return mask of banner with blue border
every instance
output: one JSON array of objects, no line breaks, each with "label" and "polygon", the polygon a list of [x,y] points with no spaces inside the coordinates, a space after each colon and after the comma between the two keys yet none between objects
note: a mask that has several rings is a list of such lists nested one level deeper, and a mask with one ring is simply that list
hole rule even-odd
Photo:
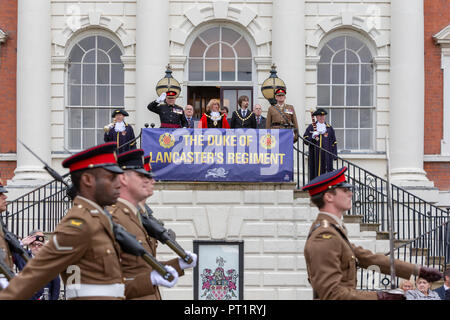
[{"label": "banner with blue border", "polygon": [[145,156],[150,155],[150,163],[156,180],[174,181],[269,182],[289,182],[293,180],[293,134],[292,130],[264,129],[196,129],[144,128],[142,132],[142,147],[145,152]]}]

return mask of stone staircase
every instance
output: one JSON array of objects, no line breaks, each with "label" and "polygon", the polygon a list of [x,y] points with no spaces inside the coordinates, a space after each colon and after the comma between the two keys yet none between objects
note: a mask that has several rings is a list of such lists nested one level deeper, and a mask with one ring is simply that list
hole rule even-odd
[{"label": "stone staircase", "polygon": [[[244,299],[261,300],[295,299],[299,300],[312,299],[312,290],[307,279],[307,273],[303,250],[310,226],[317,216],[318,210],[310,204],[309,196],[305,193],[294,189],[293,185],[283,184],[254,184],[224,185],[218,190],[217,185],[199,184],[182,186],[162,183],[157,186],[154,196],[148,202],[157,218],[163,220],[166,227],[173,229],[177,235],[177,241],[187,250],[193,251],[193,240],[222,240],[227,241],[244,240]],[[376,231],[362,230],[359,222],[346,222],[350,240],[356,245],[360,245],[374,252],[384,253],[389,251],[389,240],[378,240]],[[164,299],[193,299],[193,271],[189,269],[184,277],[180,278],[177,287],[161,290]],[[167,260],[175,256],[165,245],[158,245],[158,260]]]}]

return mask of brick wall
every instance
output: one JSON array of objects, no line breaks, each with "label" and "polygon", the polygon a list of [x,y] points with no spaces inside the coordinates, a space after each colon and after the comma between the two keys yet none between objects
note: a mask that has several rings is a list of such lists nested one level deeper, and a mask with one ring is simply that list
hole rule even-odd
[{"label": "brick wall", "polygon": [[434,182],[435,186],[441,190],[450,190],[450,162],[433,162],[424,164],[424,169],[427,173],[427,178]]},{"label": "brick wall", "polygon": [[[9,35],[7,41],[0,46],[0,108],[2,111],[2,115],[0,118],[0,154],[16,152],[16,62],[17,40],[17,0],[1,0],[0,3],[1,8],[0,13],[0,28]],[[0,161],[0,177],[4,180],[12,178],[16,163],[15,161]]]},{"label": "brick wall", "polygon": [[[450,23],[450,2],[447,0],[426,0],[424,3],[425,38],[425,119],[424,154],[441,154],[441,141],[443,138],[443,125],[442,121],[443,115],[443,73],[441,67],[441,47],[434,42],[433,36],[440,31]],[[440,162],[424,163],[424,168],[427,173],[428,178],[433,181],[440,190],[450,190],[450,179],[449,175],[450,167],[450,163]]]}]

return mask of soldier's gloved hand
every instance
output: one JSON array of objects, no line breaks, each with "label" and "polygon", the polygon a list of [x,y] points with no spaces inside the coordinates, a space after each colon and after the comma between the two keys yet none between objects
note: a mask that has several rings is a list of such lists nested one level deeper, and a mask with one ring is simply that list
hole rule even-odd
[{"label": "soldier's gloved hand", "polygon": [[156,100],[156,102],[161,103],[165,101],[166,97],[166,93],[164,91]]},{"label": "soldier's gloved hand", "polygon": [[421,267],[418,276],[428,281],[429,282],[433,282],[437,281],[441,279],[443,275],[442,274],[439,270],[432,268],[425,267]]},{"label": "soldier's gloved hand", "polygon": [[177,283],[178,279],[179,276],[177,272],[173,267],[169,266],[164,266],[167,271],[173,275],[173,280],[171,281],[166,280],[166,279],[155,270],[152,271],[150,275],[151,281],[153,285],[158,286],[162,286],[166,287],[171,288]]},{"label": "soldier's gloved hand", "polygon": [[312,134],[312,138],[314,138],[318,136],[319,134],[319,132],[318,131],[314,131]]},{"label": "soldier's gloved hand", "polygon": [[185,251],[187,255],[188,254],[192,259],[194,261],[190,264],[186,263],[183,259],[179,258],[178,257],[180,268],[184,270],[184,269],[191,268],[195,267],[197,263],[197,258],[198,260],[197,254],[193,253],[189,251]]},{"label": "soldier's gloved hand", "polygon": [[9,284],[9,281],[5,278],[0,278],[0,287],[2,290],[7,288]]},{"label": "soldier's gloved hand", "polygon": [[404,294],[398,293],[393,293],[381,291],[377,291],[378,299],[379,300],[406,300]]}]

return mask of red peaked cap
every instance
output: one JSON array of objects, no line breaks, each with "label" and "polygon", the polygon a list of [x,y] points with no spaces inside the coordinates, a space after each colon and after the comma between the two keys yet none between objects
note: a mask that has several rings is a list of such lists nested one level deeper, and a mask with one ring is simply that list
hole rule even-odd
[{"label": "red peaked cap", "polygon": [[178,94],[176,92],[172,91],[167,91],[166,94],[168,96],[175,96]]},{"label": "red peaked cap", "polygon": [[62,162],[62,166],[65,168],[69,168],[70,172],[72,172],[84,169],[103,168],[109,171],[116,173],[123,173],[123,171],[118,167],[116,154],[117,144],[116,142],[111,142],[103,144],[85,150],[73,155]]},{"label": "red peaked cap", "polygon": [[301,190],[308,191],[311,196],[318,194],[330,188],[339,184],[345,187],[351,188],[353,187],[350,183],[346,183],[346,179],[344,174],[348,167],[343,167],[343,168],[335,170],[331,172],[326,173],[315,178],[308,184],[303,187]]},{"label": "red peaked cap", "polygon": [[280,88],[276,90],[275,95],[281,95],[286,94],[286,89],[282,88]]},{"label": "red peaked cap", "polygon": [[126,170],[132,170],[150,178],[151,178],[151,176],[144,167],[144,158],[143,160],[144,150],[142,149],[134,149],[123,153],[121,153],[118,158],[118,163],[121,169]]},{"label": "red peaked cap", "polygon": [[146,156],[145,158],[144,156],[144,169],[148,172],[152,172],[152,168],[150,164],[150,156]]}]

